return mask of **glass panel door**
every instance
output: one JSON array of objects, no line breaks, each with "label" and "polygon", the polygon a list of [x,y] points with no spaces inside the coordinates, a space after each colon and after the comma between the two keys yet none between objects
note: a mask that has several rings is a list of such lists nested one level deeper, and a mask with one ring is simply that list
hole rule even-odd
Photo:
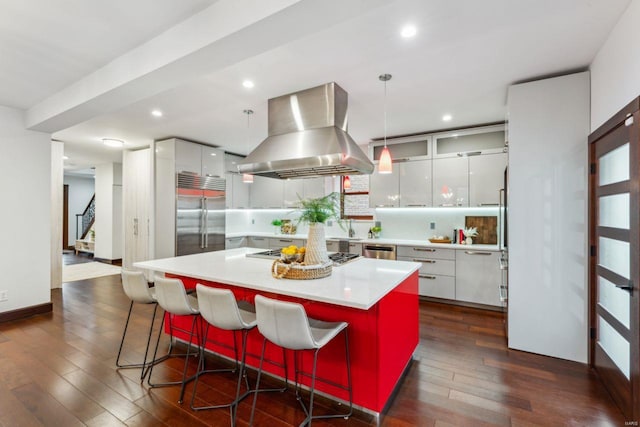
[{"label": "glass panel door", "polygon": [[634,402],[638,379],[634,377],[634,370],[638,369],[639,346],[638,329],[638,302],[637,291],[639,272],[638,262],[639,234],[638,162],[633,160],[638,158],[637,130],[632,127],[633,120],[626,120],[601,138],[590,142],[590,160],[592,173],[590,189],[591,198],[590,209],[592,219],[590,228],[591,254],[590,273],[592,334],[591,360],[611,395],[629,419],[633,419],[636,410]]}]

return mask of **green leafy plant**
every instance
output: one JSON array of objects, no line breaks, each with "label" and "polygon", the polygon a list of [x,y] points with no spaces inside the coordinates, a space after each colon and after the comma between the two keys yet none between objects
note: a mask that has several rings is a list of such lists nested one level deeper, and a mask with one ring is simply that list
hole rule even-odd
[{"label": "green leafy plant", "polygon": [[375,226],[371,228],[371,231],[374,233],[380,233],[382,230],[383,229],[379,226]]},{"label": "green leafy plant", "polygon": [[339,195],[336,191],[323,197],[310,199],[300,199],[299,204],[299,209],[300,215],[296,223],[306,223],[311,224],[320,223],[324,224],[327,220],[334,219],[342,226],[340,220],[339,199]]},{"label": "green leafy plant", "polygon": [[271,221],[271,225],[278,227],[278,226],[282,226],[283,223],[281,219],[274,219]]}]

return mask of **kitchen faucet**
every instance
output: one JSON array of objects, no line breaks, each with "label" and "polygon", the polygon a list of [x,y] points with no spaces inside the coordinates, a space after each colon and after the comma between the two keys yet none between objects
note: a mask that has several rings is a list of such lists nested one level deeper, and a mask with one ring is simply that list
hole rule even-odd
[{"label": "kitchen faucet", "polygon": [[350,218],[349,223],[349,227],[348,234],[350,238],[353,238],[355,235],[355,230],[353,230],[352,225],[352,221]]}]

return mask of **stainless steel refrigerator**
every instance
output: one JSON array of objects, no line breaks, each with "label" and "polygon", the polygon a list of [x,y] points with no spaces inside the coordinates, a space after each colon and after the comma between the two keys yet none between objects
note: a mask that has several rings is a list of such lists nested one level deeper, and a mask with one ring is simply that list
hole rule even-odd
[{"label": "stainless steel refrigerator", "polygon": [[176,256],[221,250],[225,249],[225,180],[220,178],[202,176],[186,173],[179,173],[177,179],[176,210]]}]

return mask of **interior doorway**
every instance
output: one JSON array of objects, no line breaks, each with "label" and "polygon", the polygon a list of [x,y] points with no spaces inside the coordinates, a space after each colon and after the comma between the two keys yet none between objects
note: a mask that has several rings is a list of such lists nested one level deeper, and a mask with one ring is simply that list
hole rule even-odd
[{"label": "interior doorway", "polygon": [[63,212],[62,219],[63,217],[62,249],[65,250],[71,249],[69,247],[69,241],[68,237],[69,233],[68,215],[69,207],[69,185],[64,183],[63,188]]}]

